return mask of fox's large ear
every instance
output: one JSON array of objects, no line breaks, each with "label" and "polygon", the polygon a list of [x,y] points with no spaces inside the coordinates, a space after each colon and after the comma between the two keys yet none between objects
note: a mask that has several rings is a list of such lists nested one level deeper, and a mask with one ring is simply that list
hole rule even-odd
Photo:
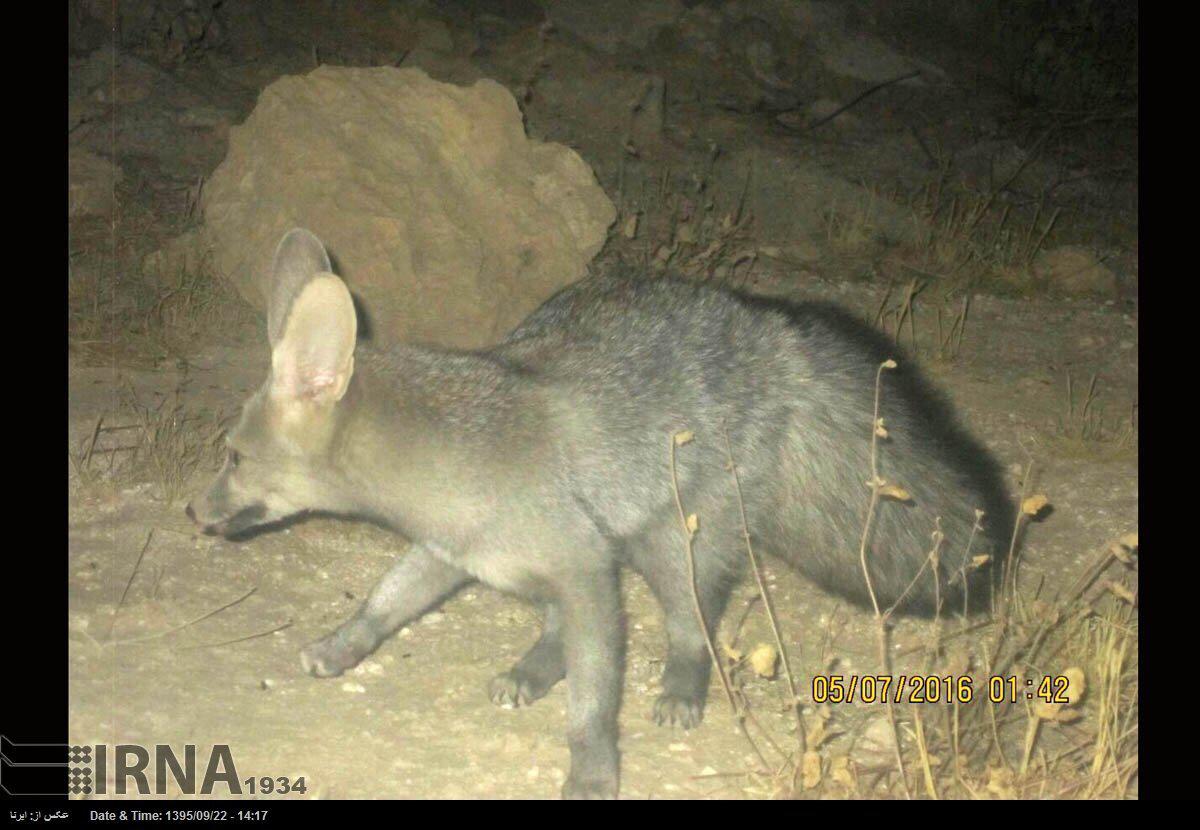
[{"label": "fox's large ear", "polygon": [[282,398],[336,403],[344,394],[353,371],[353,358],[357,329],[356,314],[350,293],[341,279],[332,273],[319,273],[310,277],[292,300],[283,331],[273,345],[271,394]]},{"label": "fox's large ear", "polygon": [[284,332],[293,303],[308,281],[317,275],[332,272],[332,267],[328,255],[322,243],[313,233],[302,228],[294,228],[284,235],[277,248],[273,259],[268,300],[268,328],[269,342],[274,349]]}]

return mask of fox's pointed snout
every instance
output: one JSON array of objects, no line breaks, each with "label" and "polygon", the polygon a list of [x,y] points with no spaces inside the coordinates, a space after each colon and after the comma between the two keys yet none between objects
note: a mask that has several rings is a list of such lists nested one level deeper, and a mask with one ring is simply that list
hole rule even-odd
[{"label": "fox's pointed snout", "polygon": [[218,535],[220,532],[218,525],[202,521],[197,516],[193,505],[190,501],[185,507],[184,511],[187,516],[197,527],[200,531],[206,535]]},{"label": "fox's pointed snout", "polygon": [[200,531],[206,535],[233,538],[271,519],[266,508],[260,504],[252,504],[239,510],[231,516],[215,521],[205,521],[197,517],[195,509],[190,502],[185,508],[185,513],[197,526]]}]

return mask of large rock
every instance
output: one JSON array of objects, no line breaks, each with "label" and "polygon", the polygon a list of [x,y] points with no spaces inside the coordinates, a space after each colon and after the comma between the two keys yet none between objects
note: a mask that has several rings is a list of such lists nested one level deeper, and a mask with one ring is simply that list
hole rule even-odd
[{"label": "large rock", "polygon": [[231,128],[229,153],[204,187],[205,232],[216,270],[232,279],[249,301],[263,308],[270,260],[280,236],[294,225],[308,227],[326,242],[336,267],[360,300],[372,338],[385,342],[401,340],[474,348],[495,342],[554,291],[578,278],[603,244],[616,212],[586,163],[567,147],[527,139],[518,105],[505,87],[486,79],[465,88],[433,81],[421,69],[320,67],[306,76],[284,77],[266,88],[245,124]]}]

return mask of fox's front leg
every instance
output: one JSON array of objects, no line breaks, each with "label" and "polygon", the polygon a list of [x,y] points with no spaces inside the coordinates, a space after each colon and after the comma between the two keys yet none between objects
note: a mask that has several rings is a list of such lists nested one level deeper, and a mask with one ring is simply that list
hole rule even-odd
[{"label": "fox's front leg", "polygon": [[328,636],[304,648],[301,653],[302,664],[307,672],[319,678],[336,676],[358,664],[399,628],[435,605],[471,578],[467,573],[444,562],[421,546],[414,547],[380,580],[356,614]]}]

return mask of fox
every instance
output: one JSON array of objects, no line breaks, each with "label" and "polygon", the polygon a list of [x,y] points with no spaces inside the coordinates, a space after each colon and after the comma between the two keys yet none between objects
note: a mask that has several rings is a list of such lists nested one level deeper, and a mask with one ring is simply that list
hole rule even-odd
[{"label": "fox", "polygon": [[[701,723],[712,670],[708,642],[745,567],[747,541],[788,563],[817,585],[851,600],[916,613],[979,609],[993,591],[1013,514],[997,462],[893,343],[846,311],[822,302],[786,303],[670,276],[645,276],[627,265],[588,275],[553,295],[494,347],[472,352],[410,343],[376,349],[359,342],[356,303],[317,235],[295,227],[276,246],[267,295],[268,375],[226,435],[227,455],[213,482],[185,508],[202,532],[238,540],[314,512],[382,524],[410,543],[345,624],[301,650],[301,667],[316,678],[335,677],[355,666],[401,628],[474,581],[535,604],[542,615],[541,635],[518,663],[489,681],[488,696],[497,706],[528,706],[565,678],[570,765],[561,794],[567,798],[616,798],[619,787],[618,728],[625,641],[618,575],[628,567],[644,578],[663,611],[668,644],[661,686],[649,716],[660,725],[691,729]],[[903,488],[902,498],[872,498],[883,480]]]}]

